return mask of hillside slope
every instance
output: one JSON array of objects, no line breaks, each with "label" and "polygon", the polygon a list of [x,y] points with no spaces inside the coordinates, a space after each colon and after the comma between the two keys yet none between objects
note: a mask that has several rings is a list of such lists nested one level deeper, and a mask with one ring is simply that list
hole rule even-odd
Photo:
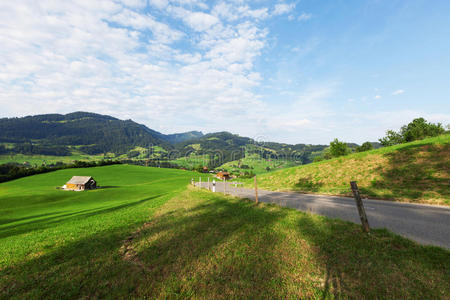
[{"label": "hillside slope", "polygon": [[[39,155],[63,157],[86,155],[98,155],[102,157],[119,158],[123,154],[125,158],[148,159],[156,159],[166,161],[175,161],[180,158],[189,159],[191,155],[198,156],[208,156],[207,165],[216,167],[226,162],[242,158],[247,154],[257,154],[264,158],[281,157],[294,161],[300,161],[304,164],[312,161],[313,157],[325,149],[326,145],[306,145],[302,144],[292,145],[276,143],[259,143],[252,139],[227,132],[220,132],[204,135],[199,131],[171,134],[163,134],[131,120],[121,120],[110,116],[86,112],[76,112],[67,114],[50,114],[30,116],[18,118],[0,118],[0,157],[0,161],[10,162],[15,161],[22,163],[31,161],[35,157],[12,157],[16,155]],[[54,160],[48,157],[41,160]],[[57,157],[56,161],[64,160]]]},{"label": "hillside slope", "polygon": [[[125,153],[136,146],[147,147],[151,145],[157,145],[166,148],[171,148],[170,143],[163,134],[148,128],[131,120],[120,120],[110,116],[84,112],[75,112],[64,115],[58,114],[51,114],[31,116],[20,118],[6,118],[0,119],[0,142],[13,143],[14,147],[14,152],[28,154],[43,154],[56,155],[61,154],[61,148],[66,150],[66,155],[71,155],[67,146],[79,146],[79,150],[88,154],[96,154],[108,152]],[[55,152],[56,148],[60,151],[52,154],[51,150]]]},{"label": "hillside slope", "polygon": [[450,205],[450,134],[440,136],[408,143],[350,155],[343,157],[302,166],[290,168],[265,174],[258,177],[258,186],[263,189],[282,191],[292,191],[351,196],[349,181],[357,181],[363,196],[374,198],[390,199],[399,201],[446,205]]}]

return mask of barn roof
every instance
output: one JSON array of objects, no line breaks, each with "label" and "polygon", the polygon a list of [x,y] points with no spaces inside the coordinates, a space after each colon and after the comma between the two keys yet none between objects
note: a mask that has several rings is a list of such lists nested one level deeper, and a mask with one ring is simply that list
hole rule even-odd
[{"label": "barn roof", "polygon": [[90,180],[93,178],[89,176],[74,176],[66,183],[71,184],[85,184]]}]

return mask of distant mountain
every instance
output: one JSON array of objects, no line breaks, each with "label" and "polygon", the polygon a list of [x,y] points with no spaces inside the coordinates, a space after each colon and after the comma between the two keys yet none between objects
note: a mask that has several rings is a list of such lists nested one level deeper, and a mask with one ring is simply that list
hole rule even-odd
[{"label": "distant mountain", "polygon": [[173,144],[184,142],[188,140],[199,138],[203,137],[203,133],[198,131],[189,131],[191,132],[179,133],[178,133],[166,135],[164,137],[165,140]]},{"label": "distant mountain", "polygon": [[130,120],[121,120],[110,116],[86,112],[76,112],[67,114],[49,114],[23,117],[19,118],[0,118],[0,154],[12,154],[16,153],[29,154],[55,155],[59,156],[83,153],[92,155],[114,153],[116,157],[125,154],[130,158],[137,159],[146,159],[164,161],[174,161],[181,157],[208,157],[210,166],[217,166],[226,162],[238,160],[244,157],[255,154],[264,159],[283,159],[302,164],[311,162],[315,156],[319,155],[328,145],[309,145],[301,144],[293,145],[272,142],[258,143],[252,139],[227,132],[210,133],[205,135],[198,131],[194,131],[166,135]]},{"label": "distant mountain", "polygon": [[175,149],[184,156],[189,155],[209,155],[214,160],[210,163],[214,166],[231,161],[238,160],[246,156],[255,154],[264,159],[282,159],[292,161],[296,161],[300,164],[311,163],[315,155],[317,155],[327,147],[326,145],[310,145],[300,144],[294,145],[270,142],[258,142],[250,138],[241,136],[227,132],[218,132],[204,135],[200,138],[189,140],[175,145]]},{"label": "distant mountain", "polygon": [[[148,128],[131,120],[122,120],[109,116],[84,112],[75,112],[64,115],[58,114],[51,114],[31,116],[20,118],[0,118],[0,142],[14,143],[14,152],[30,154],[44,154],[63,155],[65,148],[67,153],[68,146],[77,146],[77,149],[88,154],[94,154],[110,152],[117,153],[125,153],[136,146],[147,147],[153,145],[157,145],[169,150],[172,146],[163,134]],[[44,153],[40,150],[47,149]]]}]

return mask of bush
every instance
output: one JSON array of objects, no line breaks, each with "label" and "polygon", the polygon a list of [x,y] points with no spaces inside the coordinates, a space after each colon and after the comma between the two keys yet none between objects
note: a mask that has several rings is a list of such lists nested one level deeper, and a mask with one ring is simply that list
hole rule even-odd
[{"label": "bush", "polygon": [[360,147],[359,145],[356,149],[356,152],[361,152],[368,151],[373,149],[373,145],[369,142],[367,142],[363,143]]},{"label": "bush", "polygon": [[335,141],[330,142],[330,145],[329,152],[332,157],[337,157],[346,155],[350,153],[350,151],[346,143],[342,142],[340,142],[337,138],[333,140]]},{"label": "bush", "polygon": [[379,139],[380,143],[384,146],[390,146],[394,145],[413,141],[423,139],[427,137],[433,137],[445,133],[445,129],[443,127],[441,123],[434,124],[428,122],[423,118],[417,118],[408,124],[409,125],[402,126],[399,132],[396,132],[392,130],[388,130],[385,137]]}]

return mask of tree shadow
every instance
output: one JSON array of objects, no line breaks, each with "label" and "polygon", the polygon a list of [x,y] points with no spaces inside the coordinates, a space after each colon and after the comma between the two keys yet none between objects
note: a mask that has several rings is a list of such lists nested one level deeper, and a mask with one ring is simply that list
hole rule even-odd
[{"label": "tree shadow", "polygon": [[322,299],[335,298],[354,298],[359,299],[366,298],[390,298],[394,299],[403,298],[430,299],[441,298],[448,292],[439,288],[438,282],[447,282],[448,278],[442,278],[442,274],[448,274],[448,265],[450,261],[450,252],[440,248],[431,246],[421,246],[409,240],[393,234],[384,229],[372,230],[371,234],[364,234],[358,225],[347,222],[319,217],[324,221],[319,223],[314,217],[305,215],[297,221],[299,232],[315,249],[315,258],[325,269],[325,275]]},{"label": "tree shadow", "polygon": [[[190,297],[194,295],[201,298],[246,297],[250,295],[257,297],[276,295],[276,289],[270,284],[272,280],[277,277],[278,266],[274,258],[274,245],[279,242],[279,237],[271,228],[272,224],[286,215],[280,210],[272,211],[266,207],[256,207],[253,202],[247,201],[234,202],[220,196],[214,196],[205,204],[199,205],[187,210],[182,208],[171,211],[158,217],[150,227],[141,233],[137,241],[138,257],[149,269],[148,274],[153,284],[141,287],[139,294],[152,295],[163,298],[170,297]],[[264,239],[255,238],[261,231],[266,233]],[[249,227],[257,227],[257,232],[248,231]],[[191,287],[186,287],[186,281],[191,282]],[[222,254],[228,252],[228,257]],[[249,242],[242,245],[242,241]]]},{"label": "tree shadow", "polygon": [[95,208],[69,212],[62,211],[43,214],[17,219],[4,219],[0,220],[1,225],[18,222],[18,221],[29,220],[29,221],[16,224],[7,225],[0,228],[0,238],[3,238],[26,233],[31,233],[35,231],[57,226],[59,224],[76,219],[87,218],[92,216],[104,214],[123,209],[139,205],[146,202],[165,195],[165,193],[149,197],[136,201],[106,208]]},{"label": "tree shadow", "polygon": [[[254,202],[244,201],[231,202],[218,195],[210,201],[186,209],[183,205],[158,216],[149,227],[142,229],[132,242],[137,251],[137,258],[147,267],[141,268],[134,259],[130,260],[124,259],[120,250],[124,241],[130,232],[130,226],[100,233],[55,249],[46,254],[0,270],[0,296],[7,297],[25,295],[35,295],[32,297],[55,299],[103,297],[126,298],[143,296],[177,298],[195,295],[208,298],[208,295],[217,295],[220,299],[230,293],[236,296],[261,295],[276,295],[276,290],[270,284],[267,288],[261,282],[262,278],[270,283],[277,272],[277,264],[269,259],[274,255],[273,248],[279,237],[271,228],[272,224],[284,216],[284,211],[271,211],[270,207],[255,207]],[[255,239],[252,233],[247,230],[249,226],[253,228],[255,223],[260,231],[266,232],[265,239]],[[215,261],[214,256],[223,251],[224,246],[231,255],[222,258],[228,262]],[[240,244],[243,239],[250,242],[234,250],[233,245]],[[190,281],[195,290],[186,289],[186,281]],[[218,264],[210,266],[211,258]],[[137,223],[130,225],[137,229]],[[85,211],[81,217],[90,213]],[[215,282],[214,286],[207,283]]]},{"label": "tree shadow", "polygon": [[306,178],[300,178],[296,184],[295,185],[296,189],[300,190],[298,191],[313,192],[318,192],[323,185],[324,184],[320,182],[316,182],[312,181],[312,179],[310,176]]},{"label": "tree shadow", "polygon": [[[385,230],[376,230],[370,235],[363,234],[358,226],[351,223],[319,217],[272,205],[262,204],[257,205],[249,201],[232,199],[209,193],[200,203],[190,204],[193,199],[186,199],[176,203],[172,200],[145,225],[131,220],[129,225],[96,234],[54,249],[46,254],[0,270],[0,297],[26,297],[52,299],[85,298],[218,298],[278,298],[301,298],[298,286],[286,293],[286,286],[297,285],[312,274],[303,272],[302,265],[311,263],[314,272],[324,276],[323,284],[311,298],[440,298],[448,291],[440,289],[434,283],[445,281],[441,274],[448,274],[449,252],[439,248],[419,246],[408,240],[393,235]],[[291,263],[290,258],[294,259],[291,269],[298,281],[285,277],[282,269]],[[132,255],[128,257],[123,251],[124,240],[129,243]],[[285,250],[278,246],[283,243],[289,245]],[[200,197],[208,192],[198,192],[196,196]],[[286,235],[280,232],[279,226],[283,227]],[[297,251],[294,256],[284,252]],[[136,229],[135,233],[130,238],[130,231]],[[288,259],[281,259],[288,254]]]},{"label": "tree shadow", "polygon": [[430,197],[450,199],[450,145],[431,145],[410,145],[384,155],[388,160],[388,165],[382,165],[375,170],[381,177],[381,179],[372,181],[370,186],[361,187],[361,192],[369,196],[377,195],[387,199],[404,198],[413,200]]}]

